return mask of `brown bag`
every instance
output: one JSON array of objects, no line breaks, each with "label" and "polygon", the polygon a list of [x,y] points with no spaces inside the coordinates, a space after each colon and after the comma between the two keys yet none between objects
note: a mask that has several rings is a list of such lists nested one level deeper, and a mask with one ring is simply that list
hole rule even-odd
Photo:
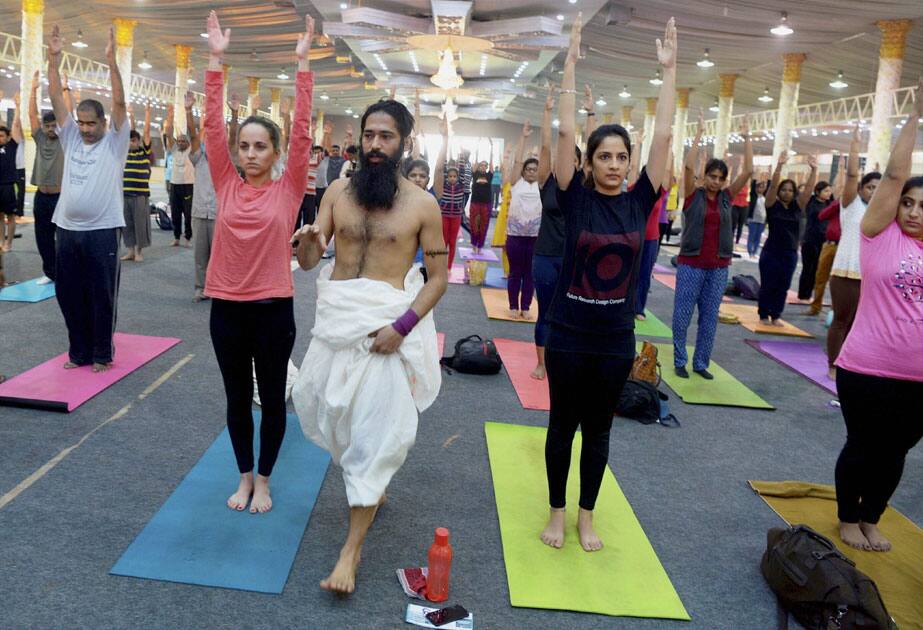
[{"label": "brown bag", "polygon": [[647,382],[655,386],[659,386],[660,378],[658,372],[658,352],[656,347],[648,341],[644,341],[641,350],[635,358],[629,378],[632,380]]}]

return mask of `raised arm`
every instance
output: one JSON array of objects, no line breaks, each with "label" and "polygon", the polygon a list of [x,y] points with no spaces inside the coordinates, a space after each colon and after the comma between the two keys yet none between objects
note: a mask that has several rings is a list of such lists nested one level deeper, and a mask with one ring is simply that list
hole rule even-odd
[{"label": "raised arm", "polygon": [[13,119],[11,131],[11,138],[21,145],[23,141],[23,134],[21,120],[20,93],[17,92],[13,97],[14,105]]},{"label": "raised arm", "polygon": [[314,34],[314,19],[309,15],[305,15],[305,32],[299,35],[295,51],[298,62],[298,69],[295,84],[295,98],[288,158],[282,180],[293,190],[303,195],[307,180],[312,143],[310,128],[312,114],[313,84],[314,77],[310,70],[309,58],[311,42]]},{"label": "raised arm", "polygon": [[698,162],[699,150],[699,146],[704,128],[704,114],[700,108],[698,116],[698,123],[696,133],[691,146],[684,160],[683,187],[683,195],[684,199],[692,195],[696,187],[696,167]]},{"label": "raised arm", "polygon": [[434,166],[434,182],[433,187],[437,199],[441,199],[443,195],[444,190],[446,159],[449,141],[448,134],[448,123],[445,117],[440,120],[440,131],[442,138],[442,144]]},{"label": "raised arm", "polygon": [[845,182],[845,157],[841,155],[837,158],[838,162],[837,172],[832,185],[833,197],[838,200],[842,198]]},{"label": "raised arm", "polygon": [[671,17],[665,28],[663,41],[658,39],[656,43],[658,60],[663,68],[662,77],[663,82],[660,87],[656,110],[654,131],[650,149],[647,167],[647,175],[655,191],[660,190],[665,166],[668,159],[674,112],[676,73],[677,39],[675,20]]},{"label": "raised arm", "polygon": [[807,160],[810,168],[810,174],[808,179],[804,186],[802,193],[798,197],[797,201],[799,207],[802,211],[806,209],[808,203],[813,193],[813,190],[817,180],[818,171],[817,166],[817,160],[816,156],[808,156]]},{"label": "raised arm", "polygon": [[903,125],[892,150],[882,178],[870,201],[861,223],[862,234],[870,238],[875,237],[887,228],[896,218],[899,206],[902,202],[900,194],[905,182],[911,177],[912,156],[920,119],[923,115],[923,78],[920,78],[917,87],[917,96],[914,110]]},{"label": "raised arm", "polygon": [[111,121],[116,130],[127,122],[126,99],[121,74],[116,61],[116,56],[115,52],[116,48],[114,27],[110,25],[108,42],[105,53],[110,72],[111,94]]},{"label": "raised arm", "polygon": [[582,23],[582,13],[578,13],[572,27],[569,47],[564,65],[560,96],[558,105],[559,117],[558,139],[554,165],[554,171],[559,189],[566,190],[570,184],[575,171],[573,167],[575,139],[576,135],[576,118],[575,105],[576,101],[575,82],[575,68],[579,53]]},{"label": "raised arm", "polygon": [[58,25],[54,25],[47,44],[48,70],[47,74],[49,82],[49,95],[56,118],[56,124],[62,128],[70,115],[71,115],[65,100],[59,67],[61,62],[63,43]]},{"label": "raised arm", "polygon": [[854,128],[851,140],[847,163],[846,179],[840,205],[844,208],[849,206],[855,199],[858,194],[858,186],[860,181],[859,164],[860,131],[858,123]]},{"label": "raised arm", "polygon": [[[68,77],[66,73],[61,73],[62,89],[66,106],[69,112],[73,112],[75,109],[73,93],[69,85]],[[78,99],[79,97],[79,90],[78,92]]]},{"label": "raised arm", "polygon": [[420,93],[419,89],[415,89],[414,114],[414,132],[412,146],[412,159],[415,160],[419,159],[421,154],[422,134],[422,122],[420,100]]},{"label": "raised arm", "polygon": [[593,99],[592,91],[589,85],[585,83],[584,90],[584,97],[582,103],[582,109],[586,112],[585,137],[588,139],[595,129],[597,125],[595,106]]},{"label": "raised arm", "polygon": [[166,150],[172,150],[175,142],[174,133],[174,105],[168,104],[162,134]]},{"label": "raised arm", "polygon": [[765,205],[768,208],[775,204],[777,193],[779,183],[781,179],[781,172],[788,159],[788,155],[787,151],[782,151],[779,156],[777,164],[773,172],[772,178],[766,191],[765,198]]},{"label": "raised arm", "polygon": [[510,176],[510,181],[513,186],[518,182],[522,175],[522,168],[524,160],[524,148],[526,140],[532,133],[531,123],[527,120],[523,126],[521,135],[516,147],[515,155]]},{"label": "raised arm", "polygon": [[741,131],[745,141],[744,151],[744,155],[739,174],[732,182],[729,188],[729,193],[732,199],[750,183],[753,172],[753,153],[749,129],[749,116],[745,116],[742,125]]},{"label": "raised arm", "polygon": [[37,92],[40,86],[39,79],[39,70],[36,70],[33,75],[30,88],[29,107],[28,111],[30,123],[30,128],[34,131],[40,128],[41,124],[37,102]]},{"label": "raised arm", "polygon": [[324,132],[322,144],[326,154],[328,154],[332,151],[333,141],[333,132],[335,127],[332,121],[325,121],[323,127],[323,132]]},{"label": "raised arm", "polygon": [[209,64],[206,72],[205,85],[206,102],[205,111],[215,115],[205,115],[205,142],[209,168],[216,191],[239,175],[232,164],[224,117],[218,113],[222,111],[224,88],[224,75],[222,67],[222,57],[229,45],[231,29],[222,30],[216,12],[211,10],[207,20],[207,26],[209,54]]},{"label": "raised arm", "polygon": [[152,113],[150,103],[145,106],[145,117],[144,121],[143,142],[145,147],[150,147],[151,143],[151,119]]},{"label": "raised arm", "polygon": [[640,140],[635,150],[633,150],[629,159],[629,167],[626,179],[627,184],[629,187],[633,187],[638,178],[640,170],[640,157],[642,153],[643,147],[647,140],[642,131]]},{"label": "raised arm", "polygon": [[190,155],[195,154],[199,149],[201,145],[201,136],[197,133],[198,129],[193,111],[194,97],[191,92],[187,91],[184,98],[184,104],[187,128],[187,134],[190,144]]},{"label": "raised arm", "polygon": [[541,146],[539,154],[538,179],[539,186],[544,186],[552,171],[551,157],[552,127],[552,119],[554,107],[554,86],[550,84],[546,98],[541,130]]},{"label": "raised arm", "polygon": [[240,96],[236,93],[232,93],[228,105],[230,112],[230,116],[228,126],[228,130],[227,145],[232,156],[236,155],[237,137],[239,126],[239,112],[241,104]]}]

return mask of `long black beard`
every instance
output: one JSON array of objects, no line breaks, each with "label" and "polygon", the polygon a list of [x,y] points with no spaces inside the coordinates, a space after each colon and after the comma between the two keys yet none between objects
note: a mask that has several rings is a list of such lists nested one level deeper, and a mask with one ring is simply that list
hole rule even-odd
[{"label": "long black beard", "polygon": [[[376,151],[366,154],[360,148],[359,155],[359,166],[351,176],[349,185],[352,189],[360,206],[367,210],[384,209],[392,208],[399,186],[400,179],[399,168],[402,149],[392,156]],[[373,156],[383,158],[378,164],[373,164],[368,159]]]}]

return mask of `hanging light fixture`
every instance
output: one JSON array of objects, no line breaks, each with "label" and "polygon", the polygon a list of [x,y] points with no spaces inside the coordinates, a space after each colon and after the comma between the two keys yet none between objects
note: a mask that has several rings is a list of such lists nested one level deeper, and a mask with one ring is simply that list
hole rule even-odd
[{"label": "hanging light fixture", "polygon": [[462,85],[464,81],[457,73],[453,52],[451,48],[447,47],[443,53],[438,72],[434,75],[430,79],[433,84],[445,90],[449,90],[456,89]]},{"label": "hanging light fixture", "polygon": [[836,89],[842,89],[848,87],[848,83],[844,82],[844,74],[842,70],[837,72],[837,76],[835,80],[830,82],[829,86]]},{"label": "hanging light fixture", "polygon": [[600,107],[605,107],[607,104],[606,100],[604,99],[603,95],[600,95],[596,102],[596,105]]},{"label": "hanging light fixture", "polygon": [[710,111],[715,112],[719,112],[720,108],[718,99],[715,99],[714,103],[713,104],[709,109]]},{"label": "hanging light fixture", "polygon": [[663,83],[662,78],[661,71],[657,70],[654,77],[649,80],[649,83],[656,86],[659,86]]},{"label": "hanging light fixture", "polygon": [[789,27],[787,22],[788,18],[787,12],[783,11],[781,13],[781,19],[780,24],[770,30],[772,34],[780,36],[786,36],[791,34],[795,31]]},{"label": "hanging light fixture", "polygon": [[148,62],[146,49],[143,55],[142,61],[138,65],[138,67],[144,70],[148,70],[152,68],[152,65]]},{"label": "hanging light fixture", "polygon": [[757,99],[760,101],[766,103],[774,101],[773,100],[773,96],[772,98],[769,94],[769,89],[767,86],[764,90],[763,95],[762,95]]},{"label": "hanging light fixture", "polygon": [[704,68],[709,68],[715,65],[713,61],[711,61],[710,56],[709,48],[705,48],[703,58],[697,62],[697,66]]},{"label": "hanging light fixture", "polygon": [[82,30],[78,29],[76,39],[72,44],[74,47],[81,48],[86,48],[89,46],[83,40]]},{"label": "hanging light fixture", "polygon": [[619,93],[619,97],[626,99],[631,97],[631,93],[628,90],[627,85],[623,85],[623,90]]},{"label": "hanging light fixture", "polygon": [[287,75],[284,68],[280,68],[280,71],[277,77],[280,80],[287,80],[289,79],[289,75]]}]

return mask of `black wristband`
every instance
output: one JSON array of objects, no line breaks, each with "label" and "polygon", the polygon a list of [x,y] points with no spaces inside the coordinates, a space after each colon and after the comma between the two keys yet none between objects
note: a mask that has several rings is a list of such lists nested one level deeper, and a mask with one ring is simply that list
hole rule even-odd
[{"label": "black wristband", "polygon": [[586,115],[587,117],[591,116],[595,116],[596,115],[595,112],[589,111],[591,112],[587,112]]}]

